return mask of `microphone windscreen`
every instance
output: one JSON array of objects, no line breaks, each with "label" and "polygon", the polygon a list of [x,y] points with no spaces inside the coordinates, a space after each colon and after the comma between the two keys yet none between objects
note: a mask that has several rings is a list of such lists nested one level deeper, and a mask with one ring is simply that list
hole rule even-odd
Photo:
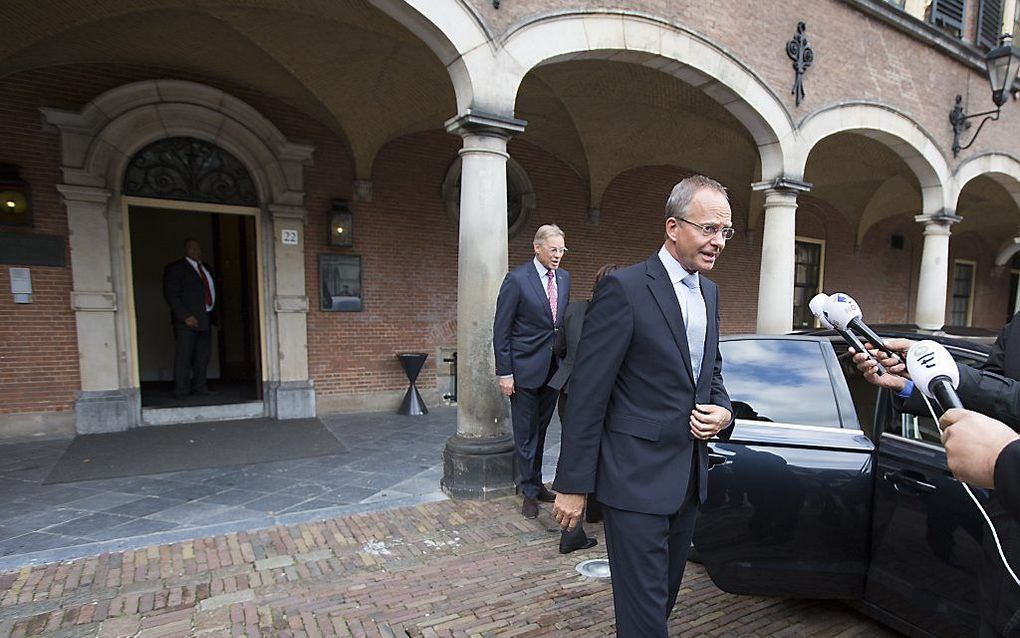
[{"label": "microphone windscreen", "polygon": [[849,329],[849,324],[851,320],[862,316],[859,307],[854,299],[844,293],[833,293],[823,307],[825,316],[831,325],[838,329],[845,330]]},{"label": "microphone windscreen", "polygon": [[949,379],[953,389],[959,386],[959,370],[955,361],[946,349],[940,344],[931,340],[924,340],[915,343],[907,352],[906,363],[908,372],[917,387],[927,396],[933,398],[933,394],[930,388],[931,381],[937,377],[945,377]]},{"label": "microphone windscreen", "polygon": [[813,297],[809,303],[809,307],[813,314],[826,329],[832,329],[833,325],[827,320],[824,314],[824,307],[830,297],[824,293],[819,293]]}]

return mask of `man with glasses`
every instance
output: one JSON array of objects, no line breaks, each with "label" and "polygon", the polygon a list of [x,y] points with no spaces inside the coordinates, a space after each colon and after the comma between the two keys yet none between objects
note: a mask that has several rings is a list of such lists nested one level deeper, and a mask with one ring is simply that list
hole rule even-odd
[{"label": "man with glasses", "polygon": [[733,410],[723,383],[719,349],[719,288],[701,274],[711,270],[732,234],[731,211],[724,186],[698,174],[677,183],[666,203],[663,246],[645,262],[615,272],[602,279],[587,312],[574,365],[554,489],[558,492],[553,512],[562,529],[572,529],[582,517],[586,493],[594,492],[602,507],[612,580],[617,636],[627,638],[666,638],[668,618],[677,598],[694,529],[697,506],[707,498],[707,439],[729,435]]},{"label": "man with glasses", "polygon": [[546,385],[556,370],[557,360],[553,353],[555,331],[562,327],[562,315],[569,301],[570,275],[559,266],[566,250],[563,230],[552,224],[539,227],[533,240],[534,257],[506,275],[498,295],[493,330],[496,373],[501,391],[510,398],[512,423],[516,452],[516,475],[518,491],[523,495],[522,515],[527,518],[537,518],[539,501],[552,502],[555,497],[543,484],[541,471],[546,432],[558,397],[558,391]]}]

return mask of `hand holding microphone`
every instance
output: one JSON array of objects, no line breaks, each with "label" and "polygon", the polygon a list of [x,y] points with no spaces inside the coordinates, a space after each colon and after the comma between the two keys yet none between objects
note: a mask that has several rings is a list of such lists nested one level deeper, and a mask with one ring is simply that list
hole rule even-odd
[{"label": "hand holding microphone", "polygon": [[959,384],[959,370],[955,361],[946,349],[939,343],[929,340],[924,340],[915,343],[906,354],[907,369],[917,388],[926,396],[936,400],[942,412],[954,408],[963,409],[963,405],[957,394],[956,389]]}]

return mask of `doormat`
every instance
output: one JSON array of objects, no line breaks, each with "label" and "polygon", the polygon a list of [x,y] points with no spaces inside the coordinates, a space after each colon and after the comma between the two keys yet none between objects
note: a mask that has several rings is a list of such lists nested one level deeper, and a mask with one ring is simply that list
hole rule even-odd
[{"label": "doormat", "polygon": [[348,450],[317,418],[286,420],[261,418],[229,421],[139,427],[124,432],[80,435],[75,437],[42,484],[62,483],[261,463],[342,454]]}]

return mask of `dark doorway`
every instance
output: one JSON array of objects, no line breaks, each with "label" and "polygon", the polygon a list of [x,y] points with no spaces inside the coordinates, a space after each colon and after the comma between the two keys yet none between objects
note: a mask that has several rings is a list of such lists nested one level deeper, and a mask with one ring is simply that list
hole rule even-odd
[{"label": "dark doorway", "polygon": [[[225,214],[132,206],[129,213],[132,278],[136,324],[136,340],[142,408],[181,407],[241,403],[261,400],[262,393],[255,219],[253,215]],[[178,400],[173,394],[174,335],[168,306],[163,297],[162,283],[164,266],[184,257],[184,243],[189,237],[198,240],[202,248],[202,260],[211,266],[214,276],[218,325],[213,329],[211,358],[208,368],[210,395],[191,395]]]}]

